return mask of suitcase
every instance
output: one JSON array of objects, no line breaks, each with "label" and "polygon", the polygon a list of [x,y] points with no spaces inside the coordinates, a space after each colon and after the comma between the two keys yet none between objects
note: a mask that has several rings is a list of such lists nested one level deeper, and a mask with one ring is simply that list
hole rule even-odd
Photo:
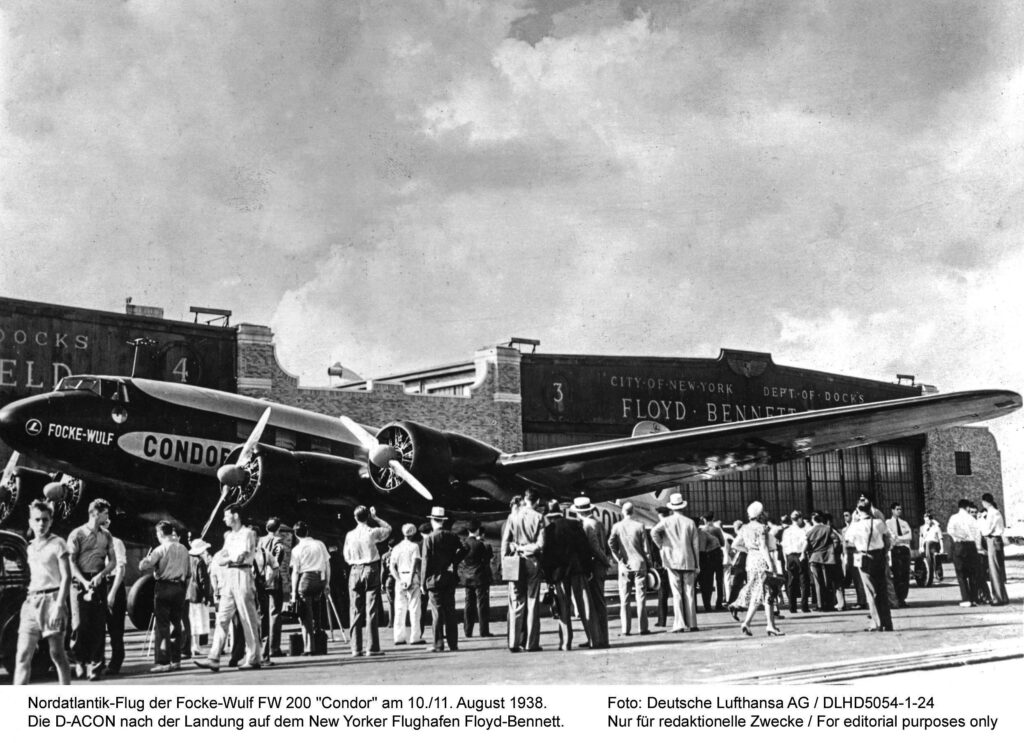
[{"label": "suitcase", "polygon": [[302,634],[299,632],[293,632],[288,635],[289,656],[301,656],[304,651],[304,644]]},{"label": "suitcase", "polygon": [[327,654],[328,643],[326,630],[320,629],[315,632],[313,636],[313,646],[311,655],[323,655]]}]

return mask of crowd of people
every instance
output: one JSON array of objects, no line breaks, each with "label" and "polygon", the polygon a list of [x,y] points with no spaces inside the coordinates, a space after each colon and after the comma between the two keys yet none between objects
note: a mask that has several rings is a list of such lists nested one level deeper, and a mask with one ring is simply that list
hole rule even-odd
[{"label": "crowd of people", "polygon": [[[216,553],[202,537],[190,540],[166,520],[154,527],[157,544],[139,563],[139,571],[153,576],[153,674],[175,671],[190,656],[196,665],[216,673],[229,646],[228,666],[257,671],[282,655],[282,617],[293,612],[301,622],[301,634],[290,638],[290,654],[316,655],[326,652],[326,626],[348,627],[351,656],[380,656],[385,596],[393,644],[424,645],[429,609],[432,652],[458,651],[460,630],[455,588],[465,587],[461,635],[491,637],[490,590],[495,583],[507,583],[507,648],[512,653],[541,651],[541,619],[546,606],[556,621],[559,650],[573,650],[575,619],[586,638],[575,647],[600,649],[610,646],[605,582],[615,570],[619,597],[619,635],[650,634],[647,595],[657,595],[654,625],[673,633],[698,632],[698,595],[705,612],[728,610],[748,637],[759,608],[764,610],[768,636],[784,635],[777,622],[784,606],[792,613],[868,609],[867,632],[893,631],[892,609],[905,606],[910,585],[912,531],[899,503],[892,503],[888,520],[865,493],[837,525],[830,513],[794,511],[775,523],[756,500],[747,507],[747,518],[726,530],[711,512],[696,521],[684,513],[688,504],[679,492],[670,494],[652,527],[637,519],[631,502],[621,503],[621,517],[608,534],[589,497],[576,497],[572,504],[543,500],[534,489],[513,499],[496,556],[476,520],[463,535],[453,534],[445,507],[434,506],[425,525],[403,524],[399,534],[370,507],[358,506],[341,550],[332,552],[301,520],[290,526],[274,517],[259,537],[236,504],[223,507],[224,545]],[[100,498],[89,505],[89,519],[63,539],[51,533],[53,509],[47,501],[35,501],[29,508],[29,584],[20,619],[15,684],[28,683],[37,644],[45,638],[61,684],[70,683],[73,674],[93,681],[120,673],[124,658],[126,547],[110,531],[110,504]],[[963,606],[1006,604],[1003,517],[987,492],[978,507],[963,499],[946,528]],[[928,586],[942,581],[943,532],[929,512],[918,530]],[[204,652],[201,640],[211,632],[210,607],[215,609],[210,647]]]}]

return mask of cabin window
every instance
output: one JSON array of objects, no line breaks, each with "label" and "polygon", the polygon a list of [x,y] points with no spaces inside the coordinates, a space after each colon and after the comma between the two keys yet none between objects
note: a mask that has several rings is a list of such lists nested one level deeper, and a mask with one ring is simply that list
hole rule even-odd
[{"label": "cabin window", "polygon": [[277,430],[275,433],[275,446],[291,451],[294,451],[296,447],[296,437],[294,432],[285,430]]}]

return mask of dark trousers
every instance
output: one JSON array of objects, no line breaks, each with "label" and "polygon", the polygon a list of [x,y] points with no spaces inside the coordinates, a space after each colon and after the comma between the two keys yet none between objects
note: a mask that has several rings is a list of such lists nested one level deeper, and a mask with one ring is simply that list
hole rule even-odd
[{"label": "dark trousers", "polygon": [[106,626],[110,644],[110,659],[107,667],[108,673],[118,673],[123,665],[125,654],[124,637],[126,613],[126,596],[127,592],[123,583],[115,594],[113,603],[108,605],[107,611]]},{"label": "dark trousers", "polygon": [[659,578],[659,582],[656,611],[657,621],[655,626],[666,626],[671,593],[671,589],[667,569],[660,567],[656,569]]},{"label": "dark trousers", "polygon": [[979,553],[976,558],[975,565],[975,583],[978,603],[991,603],[992,599],[988,584],[988,557],[987,553]]},{"label": "dark trousers", "polygon": [[321,628],[322,609],[324,585],[320,572],[311,572],[302,573],[297,588],[297,595],[299,599],[299,615],[301,624],[308,637],[309,646],[304,648],[306,652],[312,652],[314,647],[316,634]]},{"label": "dark trousers", "polygon": [[433,646],[436,650],[444,650],[445,640],[450,650],[458,650],[458,618],[455,608],[455,588],[456,582],[453,575],[450,579],[446,577],[438,578],[436,583],[428,589],[428,594],[430,609],[432,614]]},{"label": "dark trousers", "polygon": [[747,580],[747,576],[745,567],[747,556],[745,552],[738,552],[734,557],[732,565],[730,567],[730,586],[728,600],[728,604],[734,604]]},{"label": "dark trousers", "polygon": [[818,603],[819,611],[831,611],[835,609],[835,588],[833,582],[833,570],[834,566],[822,563],[810,563],[809,566],[818,598]]},{"label": "dark trousers", "polygon": [[182,630],[181,614],[185,599],[185,587],[183,583],[156,580],[154,591],[154,621],[155,629],[154,640],[155,662],[160,665],[171,663],[180,663]]},{"label": "dark trousers", "polygon": [[587,607],[585,612],[590,626],[589,635],[592,648],[604,648],[608,646],[608,615],[605,597],[605,586],[607,569],[601,565],[595,565],[593,572],[586,584],[586,592],[584,598]]},{"label": "dark trousers", "polygon": [[797,597],[801,599],[801,610],[809,611],[810,585],[810,578],[807,563],[802,560],[798,553],[786,554],[787,591],[788,595],[790,612],[795,612],[797,607]]},{"label": "dark trousers", "polygon": [[351,619],[352,649],[359,652],[363,650],[364,629],[369,633],[369,650],[375,652],[380,650],[378,618],[378,608],[380,601],[380,562],[367,565],[351,565],[349,576],[349,586]]},{"label": "dark trousers", "polygon": [[263,639],[263,657],[268,658],[272,655],[280,655],[282,651],[281,646],[282,616],[284,597],[282,588],[278,586],[257,592],[260,604],[261,624],[261,635]]},{"label": "dark trousers", "polygon": [[481,637],[489,636],[489,613],[490,609],[489,600],[489,585],[465,585],[464,627],[465,637],[472,637],[475,623],[479,623]]},{"label": "dark trousers", "polygon": [[[71,594],[72,620],[72,643],[71,647],[76,663],[87,665],[91,673],[102,667],[105,645],[107,612],[106,587],[105,582],[88,594],[78,583],[73,582]],[[91,574],[84,574],[88,579]]]},{"label": "dark trousers", "polygon": [[723,552],[721,548],[717,549],[700,553],[699,558],[699,571],[697,579],[704,609],[706,611],[711,611],[711,595],[717,587],[716,607],[721,608],[724,596],[724,583]]},{"label": "dark trousers", "polygon": [[952,546],[952,560],[959,586],[962,602],[976,602],[978,595],[976,580],[976,566],[978,555],[975,543],[968,541],[955,541]]},{"label": "dark trousers", "polygon": [[887,630],[893,630],[891,614],[887,590],[887,568],[884,549],[870,551],[866,554],[870,557],[867,569],[862,566],[860,570],[872,617],[875,626]]},{"label": "dark trousers", "polygon": [[985,537],[987,552],[987,565],[989,578],[991,585],[991,597],[993,602],[997,604],[1004,604],[1008,602],[1008,597],[1005,586],[1006,578],[1004,547],[1002,537]]},{"label": "dark trousers", "polygon": [[582,615],[580,619],[589,643],[593,646],[593,639],[590,635],[590,629],[586,615],[587,603],[584,597],[586,589],[586,576],[579,574],[565,577],[559,580],[549,582],[554,590],[555,596],[554,612],[558,622],[559,643],[560,649],[565,650],[571,649],[573,637],[572,618],[574,599]]},{"label": "dark trousers", "polygon": [[891,550],[891,565],[893,582],[897,600],[901,604],[905,603],[909,593],[911,569],[911,552],[909,547],[903,546],[894,546]]}]

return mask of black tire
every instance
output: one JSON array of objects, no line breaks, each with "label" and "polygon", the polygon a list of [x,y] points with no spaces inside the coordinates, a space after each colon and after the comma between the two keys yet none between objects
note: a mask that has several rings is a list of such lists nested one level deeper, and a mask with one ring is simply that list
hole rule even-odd
[{"label": "black tire", "polygon": [[127,602],[127,615],[135,628],[144,631],[148,630],[153,612],[153,607],[155,584],[152,575],[143,575],[138,578],[132,586],[129,592]]}]

